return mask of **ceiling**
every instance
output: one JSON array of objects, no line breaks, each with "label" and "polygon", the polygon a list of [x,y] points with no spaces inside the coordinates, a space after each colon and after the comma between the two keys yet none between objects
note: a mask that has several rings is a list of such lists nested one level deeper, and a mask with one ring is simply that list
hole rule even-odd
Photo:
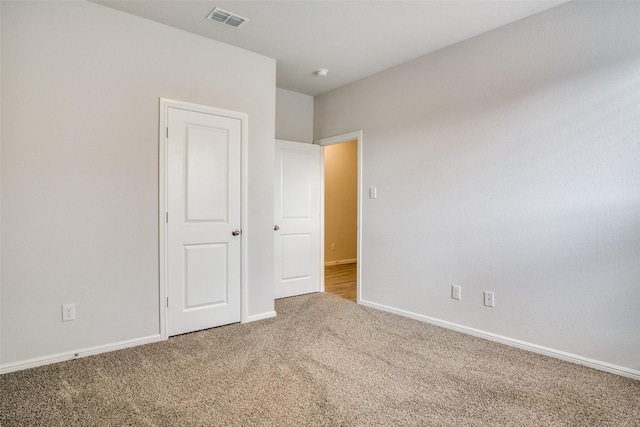
[{"label": "ceiling", "polygon": [[[277,59],[277,87],[315,96],[410,60],[561,4],[566,1],[527,0],[499,1],[445,1],[313,1],[309,0],[289,1],[252,1],[180,0],[160,1],[138,0],[93,0],[97,3]],[[216,6],[251,20],[239,29],[233,28],[205,19]],[[330,73],[325,77],[314,76],[314,70],[325,67]]]}]

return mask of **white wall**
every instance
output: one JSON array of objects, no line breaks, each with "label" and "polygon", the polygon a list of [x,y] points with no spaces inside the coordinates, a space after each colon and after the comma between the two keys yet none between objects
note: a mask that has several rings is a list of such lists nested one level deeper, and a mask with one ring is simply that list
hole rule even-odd
[{"label": "white wall", "polygon": [[[273,311],[273,148],[275,132],[275,61],[252,53],[95,4],[84,2],[2,2],[2,216],[1,363],[5,366],[31,360],[159,334],[158,231],[158,98],[164,97],[249,113],[249,204],[248,208],[249,316],[259,316]],[[76,303],[77,321],[61,323],[62,303]]]},{"label": "white wall", "polygon": [[313,97],[303,94],[279,88],[276,88],[276,122],[275,126],[276,138],[291,141],[313,143]]},{"label": "white wall", "polygon": [[[315,138],[363,129],[363,188],[378,186],[377,200],[363,199],[362,300],[428,320],[436,319],[550,349],[640,375],[640,58],[640,2],[571,2],[315,98]],[[495,291],[496,307],[483,307],[483,290]],[[450,286],[462,285],[462,301],[450,299]]]}]

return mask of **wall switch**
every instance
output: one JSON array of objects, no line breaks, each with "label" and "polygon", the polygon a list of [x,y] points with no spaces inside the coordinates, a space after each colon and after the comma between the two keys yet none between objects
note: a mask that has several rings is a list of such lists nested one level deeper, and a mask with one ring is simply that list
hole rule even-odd
[{"label": "wall switch", "polygon": [[377,197],[377,188],[375,187],[370,187],[369,190],[369,198],[372,199],[376,199]]},{"label": "wall switch", "polygon": [[453,299],[460,300],[461,298],[461,286],[459,286],[453,285],[451,288],[451,298]]},{"label": "wall switch", "polygon": [[494,307],[495,302],[494,297],[494,293],[485,291],[484,294],[484,305],[490,307]]},{"label": "wall switch", "polygon": [[75,312],[75,304],[66,304],[62,305],[62,320],[63,322],[67,321],[71,321],[75,320],[76,313]]}]

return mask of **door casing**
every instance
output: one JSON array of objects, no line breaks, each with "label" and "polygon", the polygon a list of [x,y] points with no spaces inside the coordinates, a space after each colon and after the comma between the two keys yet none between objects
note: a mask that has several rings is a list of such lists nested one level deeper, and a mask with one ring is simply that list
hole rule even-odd
[{"label": "door casing", "polygon": [[241,323],[247,322],[248,316],[248,300],[247,296],[248,288],[248,279],[247,250],[249,238],[247,204],[248,160],[247,156],[248,148],[248,114],[197,104],[165,98],[160,98],[159,107],[159,208],[158,212],[159,228],[159,325],[162,339],[167,339],[167,292],[167,254],[167,228],[168,196],[167,167],[168,161],[167,140],[168,108],[174,108],[232,118],[241,120],[241,228],[242,232],[241,257],[241,284],[240,297]]},{"label": "door casing", "polygon": [[[363,133],[361,130],[351,132],[330,137],[316,140],[313,143],[322,147],[350,141],[357,140],[358,153],[357,188],[357,274],[356,282],[357,290],[357,303],[361,302],[362,288],[361,274],[362,270],[362,237],[363,233],[362,222],[362,167],[363,149],[362,151]],[[320,223],[321,231],[321,246],[320,250],[321,262],[321,291],[324,292],[324,231],[324,201],[325,197],[324,178],[324,148],[321,154],[321,177],[320,181],[321,201],[321,219]]]}]

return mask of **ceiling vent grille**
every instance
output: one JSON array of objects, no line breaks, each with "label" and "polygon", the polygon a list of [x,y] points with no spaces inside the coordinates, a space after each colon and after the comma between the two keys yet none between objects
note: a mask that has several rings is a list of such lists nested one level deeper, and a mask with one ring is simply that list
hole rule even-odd
[{"label": "ceiling vent grille", "polygon": [[243,25],[250,20],[235,14],[219,8],[215,8],[207,17],[207,19],[224,24],[237,29],[243,26]]}]

